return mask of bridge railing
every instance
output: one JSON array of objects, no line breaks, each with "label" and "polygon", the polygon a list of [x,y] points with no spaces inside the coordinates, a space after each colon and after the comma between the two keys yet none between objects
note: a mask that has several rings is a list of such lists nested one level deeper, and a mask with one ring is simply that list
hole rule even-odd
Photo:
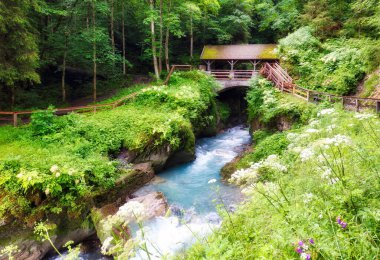
[{"label": "bridge railing", "polygon": [[284,92],[290,93],[309,102],[317,102],[326,101],[334,103],[338,102],[342,102],[344,108],[351,110],[359,111],[363,109],[370,109],[374,110],[378,113],[380,113],[380,99],[370,98],[363,98],[352,96],[343,96],[335,95],[330,93],[315,91],[300,87],[293,83],[293,80],[285,70],[277,63],[270,64],[266,62],[262,67],[260,71],[261,74],[274,83],[277,88]]},{"label": "bridge railing", "polygon": [[243,81],[250,80],[253,76],[255,72],[254,70],[211,70],[209,73],[215,78],[218,80],[241,80]]}]

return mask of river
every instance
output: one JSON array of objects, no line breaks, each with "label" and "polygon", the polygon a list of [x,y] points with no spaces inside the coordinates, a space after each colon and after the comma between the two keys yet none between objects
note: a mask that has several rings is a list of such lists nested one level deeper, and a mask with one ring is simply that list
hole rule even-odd
[{"label": "river", "polygon": [[[152,259],[160,259],[164,256],[168,256],[182,251],[195,242],[202,239],[220,226],[220,219],[216,211],[216,205],[224,204],[223,209],[233,211],[236,204],[242,200],[242,196],[238,187],[224,183],[220,178],[220,171],[222,167],[236,157],[251,141],[248,129],[242,126],[238,126],[229,129],[213,137],[198,139],[196,145],[196,157],[194,161],[171,168],[160,173],[157,178],[137,191],[135,195],[139,196],[155,191],[163,192],[170,206],[172,213],[170,217],[157,217],[144,224],[144,236],[139,228],[134,228],[133,235],[136,239],[145,241]],[[101,259],[98,254],[91,253],[81,254],[82,259]],[[134,259],[147,259],[147,252],[138,250]]]}]

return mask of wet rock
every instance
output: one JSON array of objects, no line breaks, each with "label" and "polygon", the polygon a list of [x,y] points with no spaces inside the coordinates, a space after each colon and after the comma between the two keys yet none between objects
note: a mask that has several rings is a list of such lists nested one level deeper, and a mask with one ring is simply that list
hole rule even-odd
[{"label": "wet rock", "polygon": [[150,183],[153,184],[159,184],[167,182],[165,181],[167,180],[159,176],[155,176],[151,181]]},{"label": "wet rock", "polygon": [[[47,241],[40,242],[32,239],[33,230],[29,230],[31,231],[26,233],[16,241],[11,244],[17,245],[18,251],[13,255],[13,259],[22,260],[36,260],[43,259],[49,252],[53,251],[51,244]],[[72,241],[76,244],[95,234],[95,230],[91,229],[84,229],[78,228],[78,229],[67,232],[63,234],[55,235],[51,235],[51,239],[54,245],[58,248],[62,248],[68,241]],[[8,260],[8,256],[0,256],[0,260]],[[2,249],[0,246],[0,250]]]},{"label": "wet rock", "polygon": [[177,205],[174,204],[170,206],[170,210],[171,214],[177,217],[182,218],[184,216],[184,212],[183,208]]},{"label": "wet rock", "polygon": [[219,224],[221,221],[221,219],[219,215],[216,212],[213,212],[209,213],[206,217],[207,221],[210,223],[215,224]]},{"label": "wet rock", "polygon": [[[147,220],[157,216],[164,216],[169,208],[165,196],[160,192],[154,192],[146,195],[130,199],[124,204],[119,207],[114,203],[104,206],[101,208],[96,208],[92,209],[91,215],[98,237],[102,243],[108,238],[113,236],[116,232],[119,237],[119,239],[128,240],[130,232],[126,226],[130,223],[135,222],[137,214],[141,219],[139,220]],[[123,227],[122,231],[119,230]]]},{"label": "wet rock", "polygon": [[132,169],[124,170],[117,181],[116,182],[115,186],[112,190],[108,190],[95,198],[95,207],[102,207],[103,205],[116,202],[119,205],[125,202],[126,198],[154,178],[155,174],[151,163],[140,163],[132,166]]},{"label": "wet rock", "polygon": [[193,207],[189,209],[184,212],[184,215],[182,219],[185,223],[187,223],[191,222],[192,218],[196,215],[196,212],[194,207]]},{"label": "wet rock", "polygon": [[168,210],[168,206],[167,201],[162,192],[153,192],[155,193],[151,193],[144,196],[137,197],[128,201],[127,203],[131,202],[132,201],[137,202],[142,204],[144,208],[144,214],[143,212],[144,220],[147,220],[157,216],[164,216]]}]

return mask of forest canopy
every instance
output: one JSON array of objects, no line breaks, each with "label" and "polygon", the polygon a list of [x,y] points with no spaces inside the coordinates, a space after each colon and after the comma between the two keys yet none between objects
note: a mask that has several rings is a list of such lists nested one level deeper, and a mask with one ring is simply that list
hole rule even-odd
[{"label": "forest canopy", "polygon": [[[90,91],[95,102],[97,97],[97,87],[102,87],[103,81],[122,77],[127,74],[151,74],[158,79],[163,77],[172,63],[186,63],[199,64],[199,54],[204,44],[259,43],[275,43],[300,28],[307,26],[312,29],[312,38],[307,44],[313,45],[313,52],[323,52],[328,46],[323,43],[331,39],[361,39],[378,40],[380,32],[380,5],[378,0],[277,0],[143,0],[56,0],[17,0],[0,2],[0,88],[1,94],[0,107],[13,108],[16,104],[28,103],[31,99],[42,98],[30,90],[42,88],[57,98],[49,103],[65,102],[85,89]],[[349,88],[341,90],[335,92],[348,92]],[[303,76],[302,72],[296,70],[298,75]],[[361,73],[352,78],[362,77]]]}]

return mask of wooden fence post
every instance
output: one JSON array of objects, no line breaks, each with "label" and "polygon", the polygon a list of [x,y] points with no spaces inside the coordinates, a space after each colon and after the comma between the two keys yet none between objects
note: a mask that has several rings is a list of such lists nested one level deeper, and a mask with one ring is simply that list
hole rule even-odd
[{"label": "wooden fence post", "polygon": [[18,117],[16,112],[14,112],[13,115],[13,123],[14,127],[17,127],[17,125],[18,121],[17,123]]},{"label": "wooden fence post", "polygon": [[376,112],[379,113],[380,113],[380,101],[377,101],[376,104]]},{"label": "wooden fence post", "polygon": [[355,104],[356,112],[359,112],[359,105],[360,107],[359,100],[357,99],[355,99]]},{"label": "wooden fence post", "polygon": [[309,102],[310,96],[310,92],[311,91],[307,90],[307,97],[306,98],[307,102]]}]

